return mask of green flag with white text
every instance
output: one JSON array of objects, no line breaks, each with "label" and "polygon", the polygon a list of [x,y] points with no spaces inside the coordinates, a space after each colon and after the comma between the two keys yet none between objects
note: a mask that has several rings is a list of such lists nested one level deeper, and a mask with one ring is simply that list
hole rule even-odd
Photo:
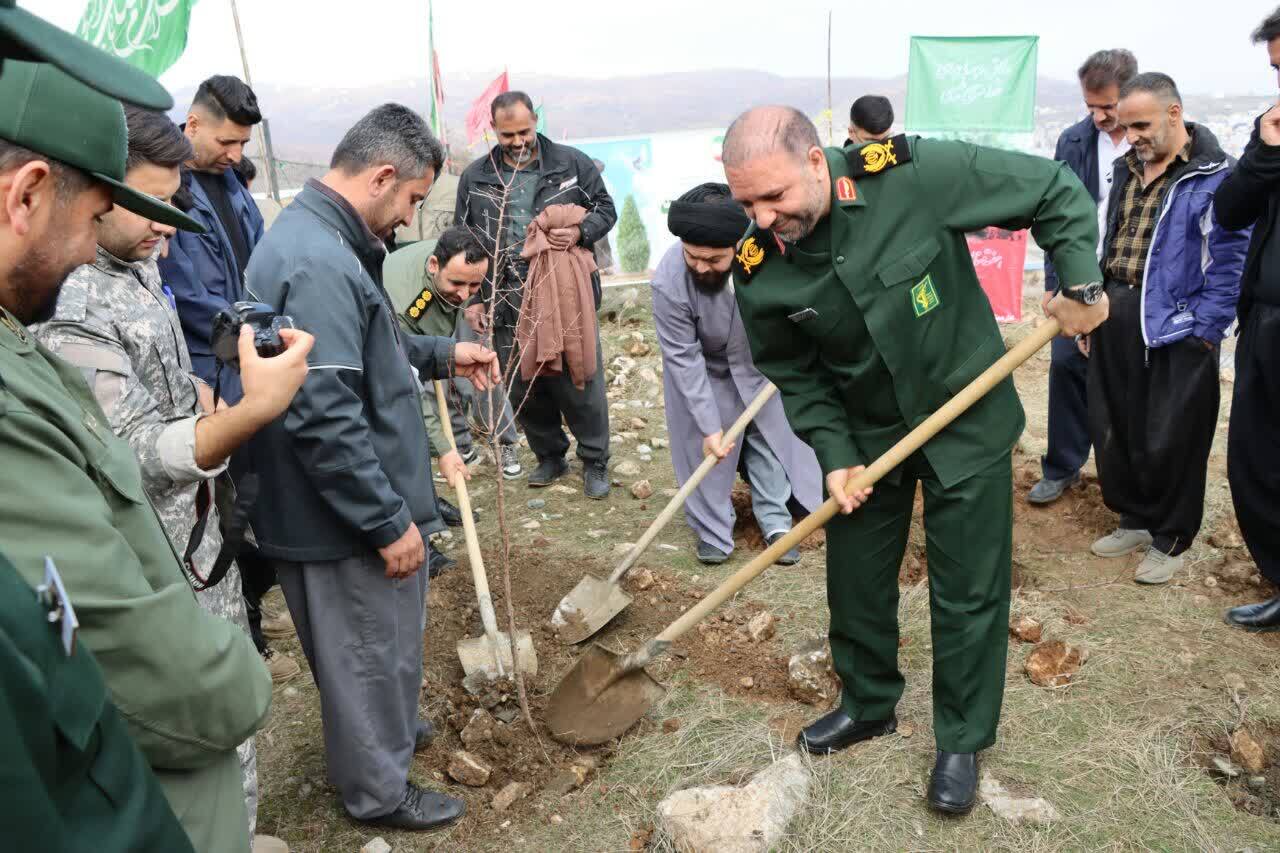
[{"label": "green flag with white text", "polygon": [[187,42],[189,19],[195,0],[89,0],[76,31],[78,36],[156,77],[172,66],[184,52]]},{"label": "green flag with white text", "polygon": [[1032,132],[1034,124],[1038,36],[1001,37],[911,37],[905,127],[912,131],[979,131],[1017,133]]}]

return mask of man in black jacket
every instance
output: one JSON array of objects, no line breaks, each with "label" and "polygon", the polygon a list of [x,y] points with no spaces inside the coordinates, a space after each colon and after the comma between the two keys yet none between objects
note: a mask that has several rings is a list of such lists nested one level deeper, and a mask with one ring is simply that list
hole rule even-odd
[{"label": "man in black jacket", "polygon": [[[1239,229],[1254,225],[1243,274],[1237,311],[1239,335],[1235,357],[1236,370],[1228,437],[1228,474],[1235,511],[1244,540],[1260,572],[1271,582],[1280,586],[1280,525],[1275,512],[1280,503],[1280,351],[1280,209],[1280,103],[1261,116],[1234,172],[1221,184],[1215,195],[1214,213],[1223,227]],[[1226,623],[1250,630],[1280,630],[1280,595],[1265,602],[1233,608],[1226,613]],[[1280,9],[1275,10],[1252,34],[1253,42],[1266,44],[1271,67],[1280,69]]]},{"label": "man in black jacket", "polygon": [[[565,421],[577,440],[577,454],[584,464],[584,492],[588,498],[605,498],[609,492],[608,462],[609,454],[608,412],[602,354],[597,330],[598,369],[582,390],[575,388],[570,372],[523,382],[513,352],[528,263],[520,257],[528,224],[551,204],[575,204],[589,211],[579,227],[553,229],[548,233],[553,248],[591,247],[613,227],[617,218],[614,204],[593,161],[577,149],[557,144],[536,132],[536,119],[531,99],[523,92],[513,91],[501,94],[492,102],[491,116],[499,144],[464,170],[456,193],[455,224],[469,227],[495,259],[484,288],[465,313],[470,326],[485,339],[492,299],[493,342],[508,376],[508,397],[539,465],[529,477],[529,486],[547,486],[570,470],[565,455],[570,445],[560,423]],[[598,308],[600,296],[598,272],[592,275]]]},{"label": "man in black jacket", "polygon": [[[1065,162],[1079,178],[1099,206],[1099,234],[1104,235],[1108,197],[1113,177],[1112,161],[1129,149],[1124,128],[1118,121],[1119,88],[1137,73],[1137,62],[1132,53],[1122,49],[1095,51],[1079,68],[1078,75],[1088,116],[1061,133],[1055,151],[1055,159]],[[1086,395],[1087,361],[1071,338],[1059,337],[1052,341],[1048,404],[1048,447],[1042,459],[1042,479],[1030,490],[1027,500],[1034,505],[1050,504],[1080,480],[1080,471],[1090,453]],[[1045,255],[1045,304],[1058,289],[1058,279],[1050,257]]]},{"label": "man in black jacket", "polygon": [[247,271],[247,289],[317,337],[306,380],[285,414],[256,437],[251,450],[263,486],[251,519],[261,553],[273,560],[304,651],[320,693],[328,773],[350,815],[357,820],[402,829],[428,829],[454,821],[463,813],[462,801],[417,788],[407,777],[415,748],[430,738],[430,724],[418,720],[427,586],[425,539],[442,528],[432,484],[428,441],[420,407],[421,381],[461,374],[482,390],[498,375],[495,355],[477,344],[401,333],[381,280],[386,238],[412,217],[443,165],[443,150],[420,116],[402,105],[388,104],[376,108],[349,130],[333,154],[330,170],[321,180],[310,180],[255,250]]}]

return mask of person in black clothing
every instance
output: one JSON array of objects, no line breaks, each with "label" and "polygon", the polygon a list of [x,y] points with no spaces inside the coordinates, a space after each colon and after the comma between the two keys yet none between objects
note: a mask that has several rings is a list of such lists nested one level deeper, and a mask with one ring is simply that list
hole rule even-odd
[{"label": "person in black clothing", "polygon": [[[1280,103],[1261,115],[1236,169],[1215,192],[1214,214],[1224,227],[1238,229],[1254,226],[1245,264],[1237,310],[1239,336],[1235,356],[1236,371],[1228,436],[1228,475],[1234,507],[1244,540],[1261,574],[1274,584],[1280,585],[1280,524],[1275,511],[1280,502],[1280,358],[1280,205]],[[1224,616],[1228,624],[1251,630],[1280,630],[1280,595],[1265,602],[1233,608]],[[1280,9],[1275,10],[1252,34],[1253,43],[1265,43],[1271,67],[1280,69]]]},{"label": "person in black clothing", "polygon": [[237,178],[245,189],[251,191],[253,182],[257,175],[257,168],[251,159],[247,157],[243,157],[233,165],[233,169]]},{"label": "person in black clothing", "polygon": [[859,145],[874,141],[882,141],[888,137],[894,120],[894,112],[889,98],[879,95],[863,95],[853,102],[850,112],[849,136],[844,145]]}]

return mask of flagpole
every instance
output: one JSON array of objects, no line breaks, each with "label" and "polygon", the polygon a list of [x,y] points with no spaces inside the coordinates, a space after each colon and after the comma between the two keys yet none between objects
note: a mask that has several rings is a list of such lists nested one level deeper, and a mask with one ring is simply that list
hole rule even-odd
[{"label": "flagpole", "polygon": [[[280,197],[268,123],[264,116],[259,126],[260,143],[262,147],[265,161],[269,194],[279,205]],[[245,46],[237,7],[236,0],[229,0],[244,71],[245,82],[252,90],[252,84]]]},{"label": "flagpole", "polygon": [[832,96],[831,59],[832,24],[832,12],[829,8],[828,17],[827,50],[827,99],[828,137],[827,144],[830,146],[833,142],[833,130],[834,118]]},{"label": "flagpole", "polygon": [[434,44],[434,23],[433,0],[428,0],[429,43],[429,81],[432,113],[432,117],[438,122],[438,133],[445,152],[446,166],[451,163],[451,151],[447,136],[447,127],[445,121],[443,107],[443,86],[438,74],[439,64]]}]

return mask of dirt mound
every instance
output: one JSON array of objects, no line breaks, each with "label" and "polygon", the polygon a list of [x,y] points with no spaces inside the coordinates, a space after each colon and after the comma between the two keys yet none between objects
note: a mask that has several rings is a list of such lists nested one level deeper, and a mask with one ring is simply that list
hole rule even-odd
[{"label": "dirt mound", "polygon": [[[763,534],[752,511],[750,488],[746,483],[739,481],[732,488],[731,499],[736,518],[733,531],[733,537],[736,548],[743,548],[750,551],[763,551],[766,546]],[[818,529],[800,544],[800,551],[810,551],[822,548],[826,541],[825,529]],[[793,521],[797,522],[805,516],[794,517]]]},{"label": "dirt mound", "polygon": [[1262,748],[1268,766],[1259,773],[1253,773],[1233,761],[1231,736],[1225,732],[1201,733],[1193,739],[1192,760],[1222,787],[1236,809],[1257,816],[1280,822],[1280,764],[1275,762],[1280,756],[1280,725],[1255,723],[1249,723],[1244,726],[1250,739]]}]

